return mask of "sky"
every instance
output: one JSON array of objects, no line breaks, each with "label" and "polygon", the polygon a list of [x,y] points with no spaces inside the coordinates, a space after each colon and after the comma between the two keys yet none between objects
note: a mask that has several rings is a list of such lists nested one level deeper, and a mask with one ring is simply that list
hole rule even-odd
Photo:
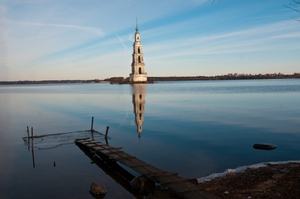
[{"label": "sky", "polygon": [[128,77],[131,69],[133,42],[137,17],[144,53],[145,69],[149,76],[202,76],[221,75],[230,73],[247,74],[253,74],[278,73],[291,74],[300,72],[300,22],[294,19],[300,14],[288,8],[290,0],[150,0],[113,0],[109,1],[99,0],[0,0],[0,81],[30,80],[101,79],[112,77]]}]

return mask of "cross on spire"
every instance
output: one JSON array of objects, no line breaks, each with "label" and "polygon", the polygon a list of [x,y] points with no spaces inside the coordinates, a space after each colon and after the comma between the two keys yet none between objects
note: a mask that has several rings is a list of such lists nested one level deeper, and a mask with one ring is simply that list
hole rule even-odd
[{"label": "cross on spire", "polygon": [[136,17],[136,32],[138,32],[138,21]]}]

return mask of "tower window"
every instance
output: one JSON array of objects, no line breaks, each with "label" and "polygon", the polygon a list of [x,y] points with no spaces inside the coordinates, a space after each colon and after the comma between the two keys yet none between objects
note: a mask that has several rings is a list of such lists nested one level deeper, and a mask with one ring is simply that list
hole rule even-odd
[{"label": "tower window", "polygon": [[141,59],[139,55],[138,60],[138,62],[141,63]]},{"label": "tower window", "polygon": [[142,104],[140,104],[139,107],[140,110],[142,110]]},{"label": "tower window", "polygon": [[141,121],[142,117],[142,114],[141,113],[139,115]]},{"label": "tower window", "polygon": [[140,99],[142,99],[142,95],[141,94],[139,95]]},{"label": "tower window", "polygon": [[141,68],[139,66],[139,74],[142,74]]},{"label": "tower window", "polygon": [[140,53],[140,48],[138,48],[138,53]]}]

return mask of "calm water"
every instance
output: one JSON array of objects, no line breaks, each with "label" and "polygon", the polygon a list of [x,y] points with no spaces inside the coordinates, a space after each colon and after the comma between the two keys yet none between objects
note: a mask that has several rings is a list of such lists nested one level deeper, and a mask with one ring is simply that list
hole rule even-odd
[{"label": "calm water", "polygon": [[[122,146],[124,151],[141,159],[159,168],[172,172],[179,172],[182,177],[201,177],[230,168],[262,162],[271,161],[300,160],[300,79],[290,79],[288,80],[256,80],[169,82],[135,86],[127,85],[92,84],[29,85],[0,86],[0,159],[0,198],[91,198],[88,189],[92,182],[104,184],[108,191],[106,198],[133,198],[133,196],[95,164],[91,164],[91,160],[74,144],[68,144],[49,149],[34,147],[35,168],[33,168],[32,153],[21,137],[26,135],[26,126],[34,126],[34,134],[48,134],[86,130],[90,128],[91,117],[95,116],[94,129],[104,133],[107,125],[109,128],[109,145],[116,147]],[[270,151],[256,150],[252,148],[254,143],[272,143],[277,145],[277,149]],[[61,144],[54,137],[50,144]],[[132,174],[138,175],[129,169]],[[52,164],[56,161],[56,167]]]}]

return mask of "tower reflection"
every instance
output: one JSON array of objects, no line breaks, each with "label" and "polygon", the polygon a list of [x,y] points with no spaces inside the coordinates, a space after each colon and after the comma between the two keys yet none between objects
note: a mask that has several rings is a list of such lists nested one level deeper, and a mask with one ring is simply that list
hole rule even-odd
[{"label": "tower reflection", "polygon": [[145,107],[146,99],[146,84],[133,84],[132,86],[133,92],[132,96],[132,100],[134,111],[135,117],[135,121],[137,128],[138,135],[139,139],[141,137],[142,127],[144,120]]}]

